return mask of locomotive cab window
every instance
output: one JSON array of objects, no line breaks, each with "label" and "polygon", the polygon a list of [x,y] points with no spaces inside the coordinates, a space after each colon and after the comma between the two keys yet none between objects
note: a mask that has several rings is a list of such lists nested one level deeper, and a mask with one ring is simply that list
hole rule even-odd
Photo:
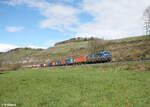
[{"label": "locomotive cab window", "polygon": [[110,52],[104,52],[105,55],[110,55]]}]

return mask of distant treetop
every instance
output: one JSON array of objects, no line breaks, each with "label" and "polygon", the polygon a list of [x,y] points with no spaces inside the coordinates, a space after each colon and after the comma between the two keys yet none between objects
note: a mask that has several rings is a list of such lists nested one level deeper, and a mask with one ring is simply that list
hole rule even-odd
[{"label": "distant treetop", "polygon": [[100,40],[100,38],[95,37],[85,38],[87,37],[82,38],[84,37],[79,37],[75,38],[71,38],[71,39],[59,42],[56,43],[55,46],[66,43],[73,42],[79,42],[83,41],[96,40]]}]

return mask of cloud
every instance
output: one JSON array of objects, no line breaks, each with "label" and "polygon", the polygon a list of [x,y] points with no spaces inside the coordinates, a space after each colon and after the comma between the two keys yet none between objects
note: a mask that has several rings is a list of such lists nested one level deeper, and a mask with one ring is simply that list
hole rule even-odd
[{"label": "cloud", "polygon": [[24,47],[20,46],[18,46],[10,44],[1,44],[0,42],[0,52],[6,52],[12,49],[19,48],[25,48],[26,47],[36,49],[46,49],[46,47],[42,47],[38,46],[30,45]]},{"label": "cloud", "polygon": [[73,2],[75,0],[63,0],[61,1],[69,2]]},{"label": "cloud", "polygon": [[[62,3],[51,3],[44,0],[9,0],[5,2],[7,4],[12,6],[26,4],[28,7],[37,9],[41,14],[41,15],[45,16],[45,19],[40,22],[40,27],[43,28],[48,28],[57,30],[62,31],[68,29],[66,30],[71,30],[75,29],[71,26],[74,24],[77,25],[79,24],[79,20],[76,15],[80,13],[79,9],[71,7],[71,6],[66,5]],[[64,0],[70,2],[74,0]]]},{"label": "cloud", "polygon": [[35,46],[33,45],[29,45],[26,47],[36,49],[46,49],[46,47]]},{"label": "cloud", "polygon": [[73,0],[58,0],[58,2],[66,2],[71,3],[75,1]]},{"label": "cloud", "polygon": [[150,5],[150,1],[146,0],[123,0],[118,0],[114,2],[114,0],[91,0],[83,0],[82,9],[86,12],[93,16],[94,18],[93,20],[85,24],[82,24],[78,29],[78,33],[82,33],[80,34],[87,33],[92,34],[102,38],[102,37],[106,39],[114,39],[128,37],[133,36],[140,35],[144,34],[143,23],[143,12],[145,8],[149,5]]},{"label": "cloud", "polygon": [[51,47],[55,45],[56,41],[52,40],[47,41],[45,44],[49,46],[47,47]]},{"label": "cloud", "polygon": [[45,17],[46,15],[46,19],[41,22],[41,27],[44,28],[48,28],[60,30],[70,30],[74,29],[72,27],[73,24],[77,24],[75,25],[79,24],[79,20],[78,20],[76,15],[79,11],[78,10],[73,8],[69,6],[59,5],[53,5],[49,6],[46,10],[42,10],[41,12]]},{"label": "cloud", "polygon": [[5,44],[0,44],[0,52],[7,52],[9,50],[14,49],[19,47],[15,45]]},{"label": "cloud", "polygon": [[7,26],[6,29],[8,32],[16,32],[20,31],[24,29],[24,27],[20,27],[12,26]]},{"label": "cloud", "polygon": [[78,37],[87,37],[87,38],[91,37],[95,37],[97,36],[89,33],[79,33],[78,35],[77,33],[75,37],[77,38]]},{"label": "cloud", "polygon": [[[74,36],[87,36],[91,35],[102,38],[107,39],[115,39],[122,38],[139,35],[143,35],[144,34],[143,21],[143,15],[142,17],[145,8],[150,5],[150,0],[116,0],[114,3],[114,0],[84,0],[80,1],[80,5],[76,6],[69,5],[69,4],[63,2],[68,2],[72,3],[76,1],[70,0],[66,0],[62,2],[64,0],[56,0],[57,2],[56,3],[52,2],[48,2],[47,0],[8,0],[4,2],[12,6],[25,4],[26,5],[31,8],[33,8],[39,11],[41,15],[42,15],[46,18],[42,20],[41,19],[40,26],[42,28],[46,28],[53,29],[61,31],[71,31],[77,34]],[[92,20],[88,20],[90,21],[84,23],[80,20],[79,15],[83,14],[86,13],[92,16]]]}]

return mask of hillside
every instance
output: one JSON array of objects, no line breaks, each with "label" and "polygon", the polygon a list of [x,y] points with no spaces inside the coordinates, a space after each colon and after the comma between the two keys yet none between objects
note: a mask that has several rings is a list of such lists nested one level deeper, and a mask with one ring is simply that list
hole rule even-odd
[{"label": "hillside", "polygon": [[[53,47],[46,49],[39,49],[21,48],[12,50],[8,52],[2,53],[0,53],[0,61],[4,64],[14,64],[19,63],[24,64],[28,64],[35,63],[33,64],[46,63],[52,61],[56,61],[68,58],[85,55],[90,54],[88,44],[90,40],[76,40],[78,41],[73,40],[73,41],[62,42],[58,43]],[[150,59],[150,36],[138,36],[140,37],[135,37],[122,39],[112,40],[103,40],[103,45],[105,50],[108,50],[112,52],[113,57],[113,61],[135,60]]]}]

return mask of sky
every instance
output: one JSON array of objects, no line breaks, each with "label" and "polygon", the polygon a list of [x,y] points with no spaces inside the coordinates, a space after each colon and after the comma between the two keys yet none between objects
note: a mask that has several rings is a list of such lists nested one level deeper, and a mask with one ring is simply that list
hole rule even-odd
[{"label": "sky", "polygon": [[47,49],[45,48],[51,47],[57,42],[69,39],[75,37],[97,37],[110,40],[143,35],[145,33],[144,30],[143,12],[150,4],[150,0],[0,0],[0,52],[5,52],[11,49],[21,47],[42,48]]}]

